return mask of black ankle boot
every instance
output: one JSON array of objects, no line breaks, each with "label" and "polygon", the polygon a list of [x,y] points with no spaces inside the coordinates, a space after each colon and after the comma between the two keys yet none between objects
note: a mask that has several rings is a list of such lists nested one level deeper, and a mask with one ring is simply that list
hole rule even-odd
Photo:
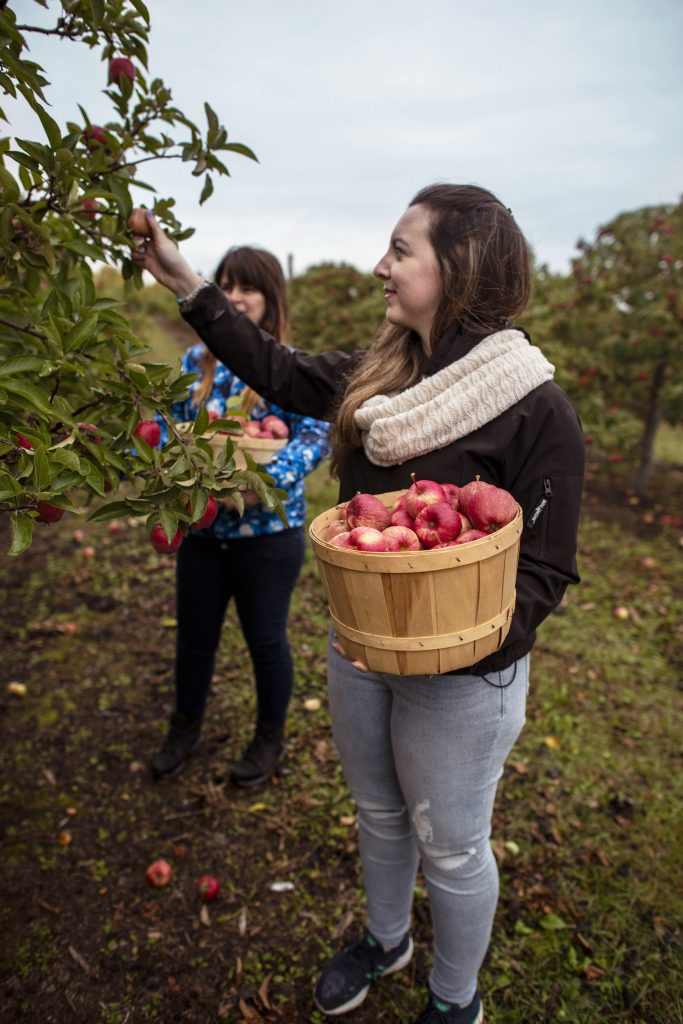
[{"label": "black ankle boot", "polygon": [[230,776],[231,782],[238,786],[247,787],[259,784],[264,781],[274,773],[286,754],[286,748],[284,740],[284,727],[258,724],[254,736],[244,752],[242,758],[233,766]]},{"label": "black ankle boot", "polygon": [[181,772],[189,755],[199,743],[201,730],[201,719],[192,718],[180,712],[174,712],[170,720],[168,733],[160,749],[154,756],[151,763],[152,773],[155,779],[166,779],[173,778]]}]

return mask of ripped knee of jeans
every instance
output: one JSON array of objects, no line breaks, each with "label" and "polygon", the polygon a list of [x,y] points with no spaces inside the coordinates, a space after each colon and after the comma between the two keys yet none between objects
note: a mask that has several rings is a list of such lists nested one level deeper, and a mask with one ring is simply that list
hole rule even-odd
[{"label": "ripped knee of jeans", "polygon": [[461,843],[454,842],[450,845],[434,843],[434,830],[429,816],[430,802],[426,800],[417,804],[413,810],[412,823],[416,836],[421,856],[424,874],[429,877],[431,868],[441,878],[457,878],[475,874],[486,866],[491,856],[490,846],[487,838]]},{"label": "ripped knee of jeans", "polygon": [[385,808],[374,805],[369,802],[358,801],[357,806],[358,821],[360,829],[377,838],[398,840],[403,839],[410,833],[410,825],[406,805],[398,808]]}]

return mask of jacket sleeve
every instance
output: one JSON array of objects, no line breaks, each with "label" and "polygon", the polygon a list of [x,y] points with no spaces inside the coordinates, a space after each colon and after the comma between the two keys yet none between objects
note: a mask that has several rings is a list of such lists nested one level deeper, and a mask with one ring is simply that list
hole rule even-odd
[{"label": "jacket sleeve", "polygon": [[285,414],[290,428],[290,441],[273,460],[265,466],[266,471],[274,478],[275,485],[288,491],[315,469],[330,452],[329,425],[319,420],[294,414]]},{"label": "jacket sleeve", "polygon": [[506,486],[522,506],[524,517],[517,582],[516,607],[505,647],[512,647],[529,636],[560,603],[568,585],[580,582],[576,560],[577,540],[585,461],[585,442],[578,417],[569,400],[555,384],[540,389],[534,403],[522,403],[514,441],[509,445],[505,465]]},{"label": "jacket sleeve", "polygon": [[213,354],[241,379],[270,401],[289,411],[324,420],[330,420],[334,414],[335,400],[345,377],[362,353],[352,354],[336,351],[313,355],[289,349],[280,344],[250,321],[248,317],[233,307],[218,287],[210,286],[201,290],[189,311],[183,313],[183,317],[196,331]]}]

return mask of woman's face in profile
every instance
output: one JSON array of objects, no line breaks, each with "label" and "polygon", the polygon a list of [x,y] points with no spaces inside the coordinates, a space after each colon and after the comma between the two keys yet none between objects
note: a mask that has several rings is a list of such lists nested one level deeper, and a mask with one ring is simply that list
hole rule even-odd
[{"label": "woman's face in profile", "polygon": [[264,294],[253,286],[233,282],[230,286],[225,279],[221,284],[221,288],[231,303],[239,310],[245,313],[250,320],[258,326],[261,322],[265,313],[266,301]]}]

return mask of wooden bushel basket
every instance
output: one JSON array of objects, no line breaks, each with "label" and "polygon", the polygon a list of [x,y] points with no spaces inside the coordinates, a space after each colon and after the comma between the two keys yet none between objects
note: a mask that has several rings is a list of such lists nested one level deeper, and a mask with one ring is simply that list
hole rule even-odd
[{"label": "wooden bushel basket", "polygon": [[[334,508],[314,518],[309,531],[337,636],[348,655],[365,663],[371,670],[403,676],[441,674],[472,665],[500,648],[509,630],[515,603],[515,589],[523,513],[519,505],[515,519],[488,537],[461,546],[408,552],[372,553],[337,548],[322,540],[330,524],[340,515]],[[389,509],[405,490],[376,495]]]}]

